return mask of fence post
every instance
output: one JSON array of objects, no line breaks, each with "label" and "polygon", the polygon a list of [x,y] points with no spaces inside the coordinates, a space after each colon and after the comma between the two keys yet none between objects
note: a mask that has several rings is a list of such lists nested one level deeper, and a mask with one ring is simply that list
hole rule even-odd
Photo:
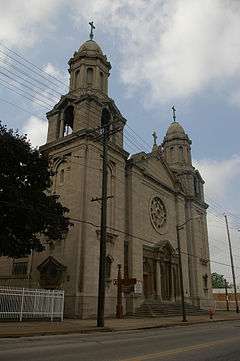
[{"label": "fence post", "polygon": [[61,321],[63,322],[64,307],[64,298],[65,294],[63,291],[61,301],[62,301],[61,308]]},{"label": "fence post", "polygon": [[20,323],[22,321],[23,313],[24,298],[24,289],[23,287],[22,292],[21,304],[20,315]]},{"label": "fence post", "polygon": [[51,292],[52,297],[51,310],[51,321],[53,321],[53,317],[54,307],[54,291],[48,291]]}]

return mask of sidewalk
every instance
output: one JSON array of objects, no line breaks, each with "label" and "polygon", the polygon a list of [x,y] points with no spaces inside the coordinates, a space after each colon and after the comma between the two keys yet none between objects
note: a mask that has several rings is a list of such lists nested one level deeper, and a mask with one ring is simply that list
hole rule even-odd
[{"label": "sidewalk", "polygon": [[105,328],[96,328],[96,320],[65,319],[63,322],[30,321],[16,322],[6,322],[4,321],[0,323],[0,338],[45,335],[55,335],[77,333],[109,332],[120,331],[137,330],[151,328],[155,328],[179,326],[183,326],[200,323],[215,322],[223,321],[240,320],[240,315],[232,311],[227,312],[223,311],[219,311],[213,316],[213,320],[210,320],[208,315],[190,316],[188,318],[188,322],[183,323],[180,316],[175,317],[143,318],[108,319],[105,319]]}]

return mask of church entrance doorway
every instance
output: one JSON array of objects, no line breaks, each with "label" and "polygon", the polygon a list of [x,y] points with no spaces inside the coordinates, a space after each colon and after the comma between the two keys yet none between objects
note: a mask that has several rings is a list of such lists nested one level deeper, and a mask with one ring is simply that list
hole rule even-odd
[{"label": "church entrance doorway", "polygon": [[170,301],[172,297],[172,285],[171,278],[172,280],[171,267],[171,263],[167,262],[165,262],[161,264],[161,292],[162,300],[165,301]]},{"label": "church entrance doorway", "polygon": [[155,277],[154,260],[149,258],[144,258],[143,269],[143,291],[145,299],[148,299],[155,295],[154,278]]},{"label": "church entrance doorway", "polygon": [[148,298],[149,294],[148,279],[148,274],[144,274],[143,277],[143,285],[144,297],[147,298]]}]

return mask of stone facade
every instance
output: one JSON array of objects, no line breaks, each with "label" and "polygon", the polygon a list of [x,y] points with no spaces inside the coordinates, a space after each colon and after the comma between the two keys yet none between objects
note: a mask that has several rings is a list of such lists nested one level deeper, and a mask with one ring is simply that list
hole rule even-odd
[{"label": "stone facade", "polygon": [[179,228],[183,269],[184,294],[188,303],[207,308],[212,301],[212,297],[206,215],[207,206],[204,200],[203,181],[198,171],[191,164],[191,142],[180,124],[176,122],[171,123],[161,146],[155,143],[150,153],[141,152],[130,156],[123,148],[123,132],[126,121],[112,99],[108,97],[108,79],[111,65],[96,42],[90,40],[85,42],[69,61],[70,85],[69,93],[61,97],[60,101],[47,115],[49,124],[47,142],[40,150],[49,156],[51,166],[55,173],[53,177],[52,192],[59,194],[63,204],[70,209],[69,215],[73,224],[65,240],[49,246],[40,254],[34,253],[27,260],[26,277],[14,271],[13,261],[4,258],[0,263],[1,283],[20,284],[50,288],[63,288],[66,294],[65,311],[67,315],[83,318],[95,316],[97,308],[100,230],[100,203],[91,199],[101,197],[102,161],[101,127],[104,111],[109,113],[111,133],[108,150],[108,194],[107,227],[106,316],[115,314],[117,290],[113,280],[117,278],[118,264],[122,265],[124,278],[136,278],[138,284],[133,288],[124,289],[124,312],[131,313],[146,299],[153,299],[162,302],[179,302],[180,293],[177,239],[177,226],[184,225]]}]

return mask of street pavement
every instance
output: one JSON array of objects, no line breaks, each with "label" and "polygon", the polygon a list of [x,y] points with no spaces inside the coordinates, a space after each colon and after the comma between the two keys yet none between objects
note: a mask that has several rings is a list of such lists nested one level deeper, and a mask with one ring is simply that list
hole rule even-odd
[{"label": "street pavement", "polygon": [[108,332],[106,333],[101,332],[92,334],[76,334],[35,337],[7,338],[0,339],[0,361],[7,361],[100,361],[146,361],[150,360],[155,361],[159,360],[172,361],[240,361],[240,320],[236,321],[221,322],[191,325],[187,327],[161,328],[152,329]]},{"label": "street pavement", "polygon": [[[0,338],[4,337],[15,337],[45,335],[57,334],[84,333],[92,333],[100,330],[96,326],[96,320],[92,319],[83,320],[77,319],[64,319],[64,322],[36,321],[26,321],[22,322],[16,321],[9,322],[5,321],[0,323]],[[210,320],[208,315],[204,314],[192,316],[187,316],[188,322],[184,323],[183,324],[181,316],[170,317],[140,318],[106,319],[105,322],[105,328],[101,331],[123,331],[144,329],[148,328],[171,327],[178,325],[183,325],[187,326],[194,323],[217,322],[224,320],[230,322],[233,320],[240,320],[240,316],[236,312],[218,311],[214,315],[213,320]]]}]

